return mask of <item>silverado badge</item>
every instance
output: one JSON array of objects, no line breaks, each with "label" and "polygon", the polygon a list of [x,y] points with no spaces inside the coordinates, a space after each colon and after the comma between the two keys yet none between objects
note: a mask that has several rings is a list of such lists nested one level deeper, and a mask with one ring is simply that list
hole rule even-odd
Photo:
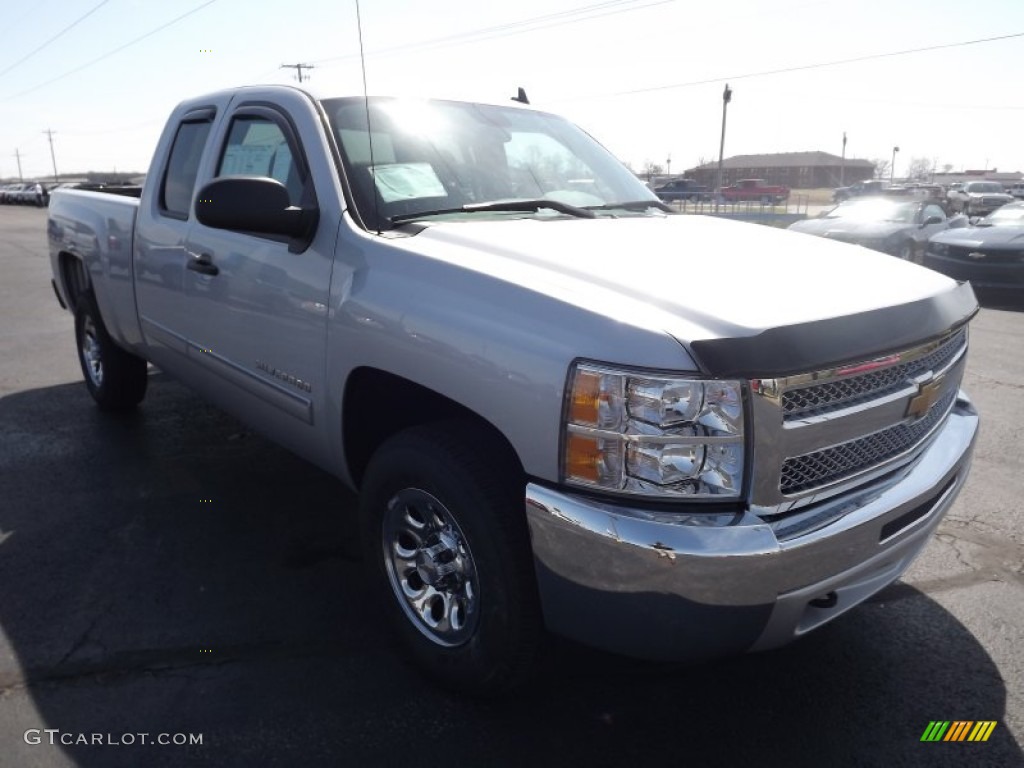
[{"label": "silverado badge", "polygon": [[944,376],[940,376],[920,385],[917,394],[909,401],[905,416],[916,420],[925,416],[940,397]]}]

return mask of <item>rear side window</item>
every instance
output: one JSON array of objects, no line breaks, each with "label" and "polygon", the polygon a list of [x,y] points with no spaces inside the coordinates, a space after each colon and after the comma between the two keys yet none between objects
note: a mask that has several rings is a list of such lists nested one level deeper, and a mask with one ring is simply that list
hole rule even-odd
[{"label": "rear side window", "polygon": [[161,207],[167,214],[176,218],[187,219],[189,212],[201,157],[212,123],[207,120],[182,123],[179,127],[172,146],[161,192]]},{"label": "rear side window", "polygon": [[243,116],[233,119],[218,171],[217,176],[237,175],[267,177],[273,178],[285,185],[288,190],[291,204],[300,205],[305,178],[302,170],[282,129],[275,121],[259,116]]}]

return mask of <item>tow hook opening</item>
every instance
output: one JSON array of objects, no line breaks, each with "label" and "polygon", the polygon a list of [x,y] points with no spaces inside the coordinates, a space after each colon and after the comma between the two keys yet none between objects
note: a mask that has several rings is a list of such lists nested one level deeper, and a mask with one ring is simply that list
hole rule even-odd
[{"label": "tow hook opening", "polygon": [[810,600],[809,605],[816,608],[827,609],[832,608],[838,603],[838,597],[835,591],[831,591],[824,596]]}]

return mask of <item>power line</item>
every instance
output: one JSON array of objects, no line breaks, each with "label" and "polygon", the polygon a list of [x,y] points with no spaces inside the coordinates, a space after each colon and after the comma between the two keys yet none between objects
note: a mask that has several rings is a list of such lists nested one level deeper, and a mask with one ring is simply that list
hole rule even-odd
[{"label": "power line", "polygon": [[0,72],[0,76],[4,75],[24,62],[49,45],[109,2],[111,0],[102,0],[97,5],[36,48]]},{"label": "power line", "polygon": [[8,97],[9,100],[19,98],[85,69],[119,52],[148,38],[211,5],[218,0],[209,0],[205,3],[126,43],[90,61],[51,79]]},{"label": "power line", "polygon": [[[519,34],[646,8],[671,3],[677,0],[609,0],[603,2],[559,12],[432,39],[368,52],[367,57],[391,55],[409,50],[442,47]],[[312,61],[318,65],[338,61],[358,59],[358,54],[346,54]]]},{"label": "power line", "polygon": [[[945,44],[861,56],[831,61],[728,76],[702,80],[656,86],[604,94],[608,96],[618,96],[629,95],[718,83],[728,81],[753,78],[835,66],[947,49],[1024,37],[1024,31],[1004,35]],[[595,96],[558,100],[561,101],[572,101]]]}]

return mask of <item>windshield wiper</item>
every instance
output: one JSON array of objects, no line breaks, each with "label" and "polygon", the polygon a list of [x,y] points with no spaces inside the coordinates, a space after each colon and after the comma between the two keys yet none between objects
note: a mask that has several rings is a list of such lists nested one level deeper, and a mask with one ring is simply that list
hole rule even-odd
[{"label": "windshield wiper", "polygon": [[521,199],[499,200],[468,204],[458,207],[439,209],[396,215],[388,218],[393,223],[398,223],[426,217],[449,214],[503,211],[516,212],[520,211],[529,212],[535,212],[544,209],[550,209],[561,213],[579,218],[595,218],[596,214],[591,210],[554,200],[538,198],[536,199]]},{"label": "windshield wiper", "polygon": [[651,208],[655,208],[664,212],[670,213],[674,210],[661,200],[639,200],[637,201],[630,201],[591,206],[586,206],[586,210],[612,210],[619,209],[631,211],[642,211]]}]

